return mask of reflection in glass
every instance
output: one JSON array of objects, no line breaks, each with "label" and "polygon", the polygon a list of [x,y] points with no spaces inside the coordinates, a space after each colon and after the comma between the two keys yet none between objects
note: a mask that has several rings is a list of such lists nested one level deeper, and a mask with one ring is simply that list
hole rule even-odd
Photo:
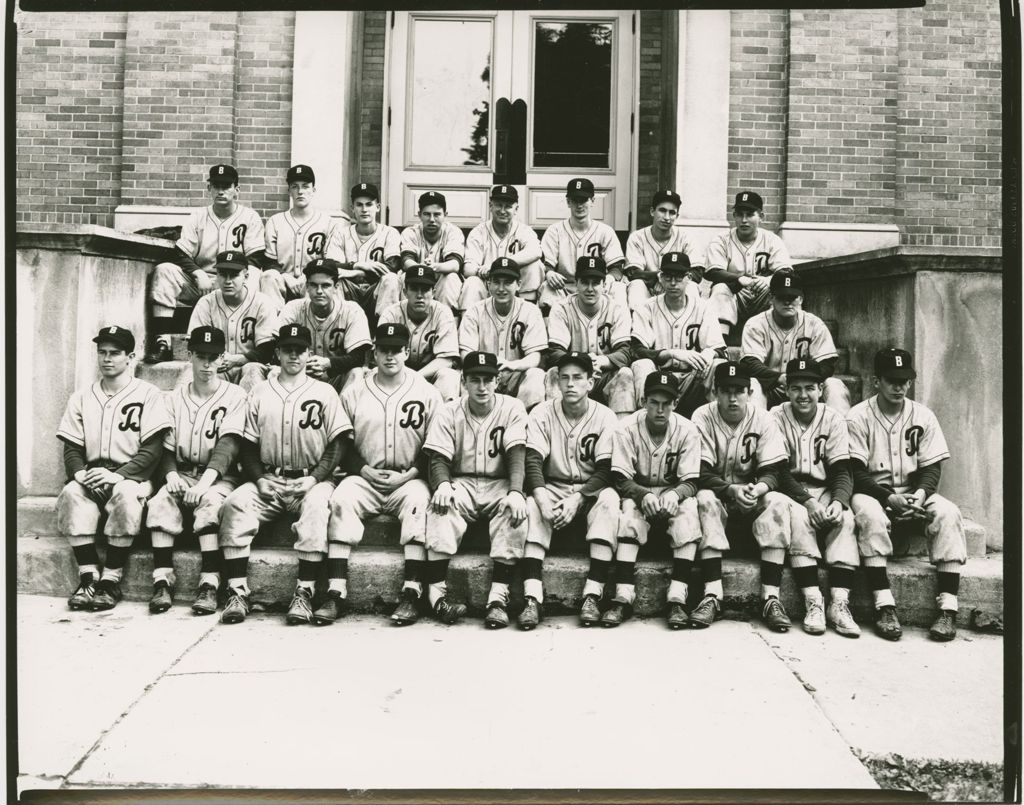
[{"label": "reflection in glass", "polygon": [[571,23],[537,22],[535,32],[535,65],[533,111],[533,163],[535,167],[576,168],[593,167],[610,168],[609,153],[611,136],[612,54],[613,26],[609,23]]},{"label": "reflection in glass", "polygon": [[488,20],[444,20],[414,19],[412,61],[409,77],[411,84],[411,163],[418,166],[452,167],[489,164],[489,118],[490,96],[491,26]]}]

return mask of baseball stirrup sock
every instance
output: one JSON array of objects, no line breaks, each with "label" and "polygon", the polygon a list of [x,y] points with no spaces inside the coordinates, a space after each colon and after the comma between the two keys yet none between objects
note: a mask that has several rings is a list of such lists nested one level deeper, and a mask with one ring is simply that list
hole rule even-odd
[{"label": "baseball stirrup sock", "polygon": [[297,578],[297,586],[304,587],[312,589],[315,584],[316,576],[321,562],[307,559],[299,559],[298,573]]},{"label": "baseball stirrup sock", "polygon": [[848,598],[848,592],[852,587],[854,579],[854,571],[852,567],[833,565],[828,570],[829,585],[833,592],[832,597],[836,600],[836,591],[846,589]]},{"label": "baseball stirrup sock", "polygon": [[447,595],[447,589],[446,578],[450,559],[443,559],[441,560],[428,560],[426,563],[425,580],[428,584],[428,596],[431,607],[435,606],[438,600],[439,600]]},{"label": "baseball stirrup sock", "polygon": [[108,544],[107,551],[105,569],[105,575],[108,570],[113,571],[118,571],[118,578],[120,578],[120,572],[123,568],[129,554],[130,548]]},{"label": "baseball stirrup sock", "polygon": [[714,556],[705,556],[700,558],[699,563],[704,584],[704,594],[714,596],[719,599],[723,598],[724,594],[722,580],[722,559],[720,555]]},{"label": "baseball stirrup sock", "polygon": [[74,546],[73,551],[80,573],[91,572],[98,575],[97,569],[99,564],[99,559],[95,543],[91,542],[87,544]]},{"label": "baseball stirrup sock", "polygon": [[513,565],[498,562],[494,562],[492,576],[492,581],[488,597],[488,605],[495,603],[500,603],[507,606],[509,598],[509,585],[512,579],[513,571]]},{"label": "baseball stirrup sock", "polygon": [[960,580],[960,576],[959,572],[949,572],[939,571],[937,574],[937,590],[939,594],[946,593],[954,596],[958,595]]},{"label": "baseball stirrup sock", "polygon": [[792,567],[792,575],[797,587],[804,592],[805,598],[812,590],[818,592],[818,570],[816,565],[810,565],[806,566]]},{"label": "baseball stirrup sock", "polygon": [[[523,584],[523,588],[524,596],[528,596],[533,598],[539,602],[543,602],[543,585],[542,578],[543,558],[538,558],[528,557],[522,560],[523,572],[524,579]],[[528,554],[531,544],[542,551],[543,547],[532,543],[528,543],[527,548]]]},{"label": "baseball stirrup sock", "polygon": [[611,565],[611,561],[595,558],[591,556],[589,568],[583,591],[583,596],[593,595],[599,598],[603,596]]}]

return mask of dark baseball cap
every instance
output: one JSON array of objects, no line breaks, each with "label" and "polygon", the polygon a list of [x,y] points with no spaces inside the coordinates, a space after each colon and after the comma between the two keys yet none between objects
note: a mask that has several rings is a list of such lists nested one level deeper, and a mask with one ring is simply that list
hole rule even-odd
[{"label": "dark baseball cap", "polygon": [[874,374],[879,377],[901,380],[916,379],[916,374],[911,353],[905,350],[894,348],[887,348],[877,352],[874,359]]},{"label": "dark baseball cap", "polygon": [[802,287],[800,277],[793,271],[784,269],[780,269],[773,274],[770,281],[770,291],[773,295],[784,297],[789,296],[794,297],[802,295]]},{"label": "dark baseball cap", "polygon": [[418,264],[407,267],[405,271],[405,284],[425,285],[432,288],[436,282],[436,274],[432,267]]},{"label": "dark baseball cap", "polygon": [[286,179],[287,184],[298,181],[303,181],[315,183],[315,175],[313,170],[310,166],[300,164],[290,167],[287,172]]},{"label": "dark baseball cap", "polygon": [[474,351],[468,353],[463,360],[463,364],[462,371],[464,375],[469,374],[474,374],[496,376],[498,373],[498,363],[496,355],[492,353]]},{"label": "dark baseball cap", "polygon": [[312,343],[312,339],[311,334],[308,328],[299,324],[287,324],[280,328],[277,338],[276,345],[280,347],[291,345],[310,347]]},{"label": "dark baseball cap", "polygon": [[408,329],[404,324],[398,323],[382,323],[377,326],[375,330],[375,343],[377,347],[388,346],[405,347],[409,345],[410,339],[410,333]]},{"label": "dark baseball cap", "polygon": [[380,201],[380,194],[377,185],[370,183],[359,183],[352,187],[350,193],[350,197],[352,201],[360,197],[369,198],[376,201]]},{"label": "dark baseball cap", "polygon": [[132,352],[135,347],[135,339],[133,334],[129,329],[114,325],[102,328],[97,335],[92,339],[94,343],[98,344],[105,343],[111,343],[127,352]]},{"label": "dark baseball cap", "polygon": [[566,194],[569,197],[580,197],[593,198],[595,194],[595,189],[593,183],[588,179],[582,177],[573,179],[567,183]]},{"label": "dark baseball cap", "polygon": [[215,271],[234,271],[239,272],[247,270],[248,266],[247,260],[243,252],[239,251],[227,251],[218,253],[215,266]]},{"label": "dark baseball cap", "polygon": [[755,192],[751,191],[741,191],[735,196],[734,210],[746,209],[761,212],[763,211],[763,200],[761,196]]},{"label": "dark baseball cap", "polygon": [[506,257],[500,257],[493,261],[489,269],[487,276],[491,278],[503,276],[518,280],[520,277],[520,266],[510,259]]},{"label": "dark baseball cap", "polygon": [[502,200],[514,202],[519,202],[519,197],[518,192],[515,186],[511,185],[495,185],[492,189],[490,195],[490,200]]},{"label": "dark baseball cap", "polygon": [[566,366],[573,365],[580,367],[589,375],[593,375],[594,371],[593,359],[588,353],[576,351],[571,351],[566,353],[556,361],[556,369],[560,369]]},{"label": "dark baseball cap", "polygon": [[681,207],[681,198],[674,190],[661,190],[655,193],[650,206],[655,209],[661,202],[668,201],[676,205],[677,208]]},{"label": "dark baseball cap", "polygon": [[236,170],[233,166],[225,164],[217,164],[210,168],[208,181],[211,183],[226,183],[237,184],[239,180],[238,174]]},{"label": "dark baseball cap", "polygon": [[747,368],[737,362],[731,361],[726,361],[715,367],[714,374],[714,385],[719,388],[728,385],[736,385],[746,387],[750,385],[750,374]]},{"label": "dark baseball cap", "polygon": [[304,275],[308,278],[317,273],[321,273],[327,275],[333,280],[338,280],[340,265],[336,260],[329,258],[318,258],[309,261],[303,270]]},{"label": "dark baseball cap", "polygon": [[585,277],[589,277],[597,279],[605,279],[607,275],[607,267],[605,261],[600,257],[596,257],[584,256],[577,259],[575,270],[577,279],[581,279]]},{"label": "dark baseball cap", "polygon": [[678,273],[685,274],[689,272],[691,268],[691,264],[687,255],[683,252],[667,252],[662,255],[660,269],[662,272],[671,273]]},{"label": "dark baseball cap", "polygon": [[825,379],[819,365],[815,360],[806,358],[798,358],[789,361],[786,365],[786,379],[788,383],[798,379],[808,379],[820,383]]},{"label": "dark baseball cap", "polygon": [[221,329],[210,326],[201,326],[193,329],[189,335],[187,345],[189,350],[196,352],[214,353],[218,354],[224,352],[226,347],[226,338],[224,333]]},{"label": "dark baseball cap", "polygon": [[432,205],[439,205],[443,210],[447,211],[446,199],[444,195],[435,191],[429,191],[422,194],[418,200],[418,209],[422,210],[424,207]]},{"label": "dark baseball cap", "polygon": [[644,397],[648,396],[656,391],[660,391],[667,392],[672,398],[679,396],[679,383],[673,374],[665,372],[657,371],[650,374],[646,379],[644,385]]}]

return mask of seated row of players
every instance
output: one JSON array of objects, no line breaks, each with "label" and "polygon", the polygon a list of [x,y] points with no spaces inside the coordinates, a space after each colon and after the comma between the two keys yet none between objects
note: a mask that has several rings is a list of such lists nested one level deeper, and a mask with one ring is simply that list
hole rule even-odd
[{"label": "seated row of players", "polygon": [[[534,628],[541,618],[543,562],[556,532],[585,519],[591,556],[579,616],[582,625],[616,626],[633,614],[635,560],[654,523],[664,525],[674,556],[668,599],[669,626],[703,628],[717,619],[723,594],[721,556],[729,547],[725,526],[735,520],[749,528],[760,550],[763,620],[775,631],[790,627],[778,595],[787,554],[805,602],[804,630],[820,635],[829,621],[841,635],[860,634],[847,606],[854,568],[863,560],[876,607],[875,630],[889,640],[902,635],[886,573],[892,521],[914,519],[925,529],[938,575],[940,613],[930,634],[941,641],[954,638],[959,572],[967,554],[960,510],[935,492],[948,449],[933,413],[905,396],[915,375],[910,354],[893,348],[877,353],[874,370],[877,394],[854,408],[846,420],[818,402],[824,378],[816,361],[798,357],[786,366],[787,403],[769,413],[750,404],[750,377],[743,363],[723,362],[713,369],[714,401],[696,409],[691,421],[675,412],[681,390],[673,374],[655,370],[645,380],[642,409],[623,419],[588,397],[594,385],[594,360],[584,352],[565,352],[556,363],[560,399],[545,401],[529,414],[519,400],[498,392],[502,366],[494,353],[474,351],[464,356],[461,381],[466,396],[446,403],[432,384],[406,367],[411,335],[401,323],[379,324],[373,349],[376,367],[341,391],[307,374],[313,336],[304,325],[291,323],[277,333],[278,372],[247,395],[218,376],[227,341],[219,328],[197,327],[188,338],[194,380],[165,397],[130,371],[135,343],[132,332],[113,325],[96,335],[100,381],[72,395],[59,427],[68,479],[57,500],[58,530],[70,540],[81,579],[68,604],[73,609],[108,610],[118,602],[125,559],[146,515],[154,546],[154,613],[170,608],[174,583],[172,545],[189,523],[199,539],[203,564],[193,612],[215,613],[220,582],[226,578],[229,596],[220,620],[236,624],[250,612],[247,566],[251,543],[261,524],[286,511],[297,512],[298,583],[287,622],[329,624],[345,613],[349,555],[362,538],[364,519],[382,512],[399,514],[405,565],[400,604],[391,617],[397,625],[416,621],[423,593],[437,619],[454,624],[466,609],[447,595],[448,564],[471,521],[489,517],[493,571],[485,623],[494,629],[509,624],[509,588],[516,564],[523,568],[525,607],[517,618],[522,629]],[[695,560],[703,576],[704,596],[688,610],[688,585]],[[823,545],[832,597],[826,615],[817,573]],[[329,591],[314,611],[313,585],[324,563]],[[107,552],[102,574],[94,538],[104,513]],[[609,575],[616,583],[610,606],[600,609]]]}]

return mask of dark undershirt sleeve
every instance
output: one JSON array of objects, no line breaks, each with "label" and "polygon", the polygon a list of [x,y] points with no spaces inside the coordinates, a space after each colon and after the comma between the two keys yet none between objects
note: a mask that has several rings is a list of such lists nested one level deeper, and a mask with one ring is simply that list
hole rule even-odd
[{"label": "dark undershirt sleeve", "polygon": [[656,348],[648,348],[642,345],[635,337],[631,342],[631,350],[632,356],[635,360],[644,359],[651,360],[658,366],[657,357],[660,350]]},{"label": "dark undershirt sleeve", "polygon": [[63,459],[67,480],[72,480],[77,472],[81,470],[85,470],[87,466],[84,447],[62,439],[63,446]]},{"label": "dark undershirt sleeve", "polygon": [[617,490],[621,496],[633,500],[639,506],[646,495],[652,493],[652,490],[637,483],[634,479],[624,476],[617,472],[613,472],[613,477]]},{"label": "dark undershirt sleeve", "polygon": [[239,457],[244,477],[248,480],[254,482],[258,480],[265,474],[266,470],[260,458],[260,450],[258,445],[247,440],[243,440],[240,448]]},{"label": "dark undershirt sleeve", "polygon": [[596,463],[594,473],[587,480],[584,484],[580,492],[584,497],[597,497],[603,489],[613,485],[613,480],[610,459],[604,459]]},{"label": "dark undershirt sleeve", "polygon": [[866,494],[876,499],[884,506],[887,502],[888,497],[895,491],[878,483],[871,476],[866,466],[859,459],[850,459],[850,466],[853,477],[853,492]]},{"label": "dark undershirt sleeve", "polygon": [[365,345],[344,356],[329,358],[330,363],[330,367],[327,373],[329,377],[336,377],[356,367],[365,365],[366,357],[370,349],[370,345]]},{"label": "dark undershirt sleeve", "polygon": [[119,467],[115,471],[126,478],[132,480],[142,482],[150,479],[160,460],[163,449],[163,439],[166,428],[144,440],[136,455],[128,462]]},{"label": "dark undershirt sleeve", "polygon": [[827,466],[828,487],[831,499],[840,502],[844,507],[849,508],[853,489],[853,479],[849,460],[843,460]]},{"label": "dark undershirt sleeve", "polygon": [[791,471],[787,465],[782,468],[778,474],[778,487],[777,491],[786,495],[799,504],[804,504],[812,497],[804,486],[792,475]]},{"label": "dark undershirt sleeve", "polygon": [[525,454],[526,450],[525,445],[518,445],[509,449],[506,454],[506,460],[508,468],[510,491],[517,491],[523,494],[523,490],[525,471]]},{"label": "dark undershirt sleeve", "polygon": [[711,268],[704,271],[703,278],[708,280],[713,284],[725,284],[735,293],[741,289],[739,282],[740,275],[732,273],[725,269],[719,268]]},{"label": "dark undershirt sleeve", "polygon": [[740,364],[748,370],[752,377],[764,382],[772,388],[778,383],[781,373],[770,369],[759,359],[751,356],[741,357]]},{"label": "dark undershirt sleeve", "polygon": [[911,473],[908,480],[913,491],[917,489],[923,489],[928,497],[936,493],[941,478],[942,462],[938,462]]},{"label": "dark undershirt sleeve", "polygon": [[451,464],[451,460],[440,454],[430,451],[426,451],[429,455],[429,484],[431,492],[435,492],[442,483],[451,482],[452,477]]},{"label": "dark undershirt sleeve", "polygon": [[237,434],[227,434],[219,439],[211,452],[207,468],[216,470],[221,478],[228,474],[237,461],[241,449],[242,437]]},{"label": "dark undershirt sleeve", "polygon": [[715,470],[709,463],[702,461],[700,467],[700,474],[698,477],[698,487],[701,489],[709,489],[720,499],[725,500],[725,493],[730,485],[721,475],[717,474]]},{"label": "dark undershirt sleeve", "polygon": [[544,487],[546,485],[543,473],[543,460],[538,452],[530,448],[527,448],[525,458],[525,490],[528,495],[536,489]]},{"label": "dark undershirt sleeve", "polygon": [[616,370],[629,365],[631,356],[630,347],[628,342],[623,342],[615,346],[612,352],[608,353],[607,356],[611,363],[611,366]]},{"label": "dark undershirt sleeve", "polygon": [[193,257],[176,248],[173,262],[180,267],[185,275],[190,279],[193,272],[202,270],[195,261]]},{"label": "dark undershirt sleeve", "polygon": [[691,479],[680,483],[672,489],[676,494],[680,501],[695,496],[697,492],[696,479]]},{"label": "dark undershirt sleeve", "polygon": [[342,456],[342,442],[345,436],[341,435],[332,440],[327,446],[319,461],[310,474],[318,483],[327,480],[332,474],[337,467]]},{"label": "dark undershirt sleeve", "polygon": [[768,491],[776,491],[779,486],[780,473],[784,470],[788,468],[787,461],[783,460],[778,462],[764,466],[758,468],[756,479],[758,483],[764,482],[768,487]]}]

